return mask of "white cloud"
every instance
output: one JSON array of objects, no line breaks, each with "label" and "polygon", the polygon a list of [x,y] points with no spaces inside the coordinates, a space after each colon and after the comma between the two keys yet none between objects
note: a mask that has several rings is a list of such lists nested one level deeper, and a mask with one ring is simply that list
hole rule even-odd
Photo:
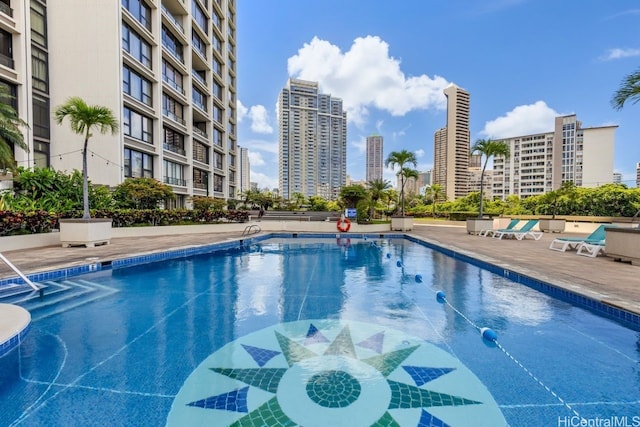
[{"label": "white cloud", "polygon": [[250,165],[251,167],[255,167],[264,165],[266,163],[265,162],[261,154],[261,153],[254,151],[249,151],[248,154]]},{"label": "white cloud", "polygon": [[250,175],[250,181],[257,182],[260,189],[266,189],[270,191],[274,189],[274,188],[278,188],[278,180],[277,175],[275,178],[252,169]]},{"label": "white cloud", "polygon": [[273,134],[273,128],[269,124],[267,111],[265,107],[261,105],[255,105],[250,108],[248,115],[252,121],[251,126],[251,130],[256,133],[267,134]]},{"label": "white cloud", "polygon": [[533,104],[517,106],[513,110],[494,120],[486,122],[484,129],[479,133],[484,136],[498,139],[553,131],[556,117],[561,115],[551,108],[543,101],[538,101]]},{"label": "white cloud", "polygon": [[425,153],[424,149],[417,149],[419,150],[415,150],[414,155],[415,153],[416,158],[418,158],[418,159],[424,156],[425,154]]},{"label": "white cloud", "polygon": [[351,142],[351,145],[355,147],[357,150],[359,154],[365,154],[366,152],[366,137],[362,136],[361,136],[359,140]]},{"label": "white cloud", "polygon": [[601,60],[605,61],[618,59],[632,57],[640,56],[640,49],[636,48],[630,48],[626,49],[618,48],[609,49],[606,54],[600,57]]},{"label": "white cloud", "polygon": [[394,58],[389,55],[389,45],[377,36],[367,36],[355,39],[349,50],[343,53],[338,47],[316,37],[299,49],[297,54],[288,59],[288,71],[290,76],[301,79],[319,82],[322,92],[341,98],[348,113],[348,119],[357,124],[362,124],[368,113],[369,108],[373,107],[386,111],[395,116],[401,116],[413,110],[424,109],[446,109],[446,99],[442,91],[450,83],[441,76],[430,77],[424,74],[417,76],[405,76],[400,67],[400,60]]},{"label": "white cloud", "polygon": [[258,139],[250,139],[252,140],[247,140],[242,143],[242,146],[247,148],[251,151],[261,151],[266,152],[277,155],[279,150],[278,141],[270,141]]},{"label": "white cloud", "polygon": [[237,103],[237,117],[238,123],[241,123],[243,119],[247,114],[248,110],[241,102],[238,98]]}]

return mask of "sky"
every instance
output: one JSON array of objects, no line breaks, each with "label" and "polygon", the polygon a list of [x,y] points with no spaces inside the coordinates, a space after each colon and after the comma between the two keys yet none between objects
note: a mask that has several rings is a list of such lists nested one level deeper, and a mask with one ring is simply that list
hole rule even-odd
[{"label": "sky", "polygon": [[[555,116],[575,113],[585,128],[618,124],[615,134],[614,172],[623,173],[623,183],[635,188],[636,165],[640,160],[640,104],[627,103],[620,112],[612,108],[610,100],[626,75],[640,69],[640,2],[633,0],[403,0],[394,2],[378,0],[237,0],[238,145],[249,149],[252,182],[257,182],[260,189],[278,188],[278,142],[277,97],[290,77],[319,82],[320,91],[341,99],[348,115],[347,144],[347,174],[354,180],[365,180],[366,137],[374,133],[384,136],[384,158],[391,152],[405,149],[416,154],[419,172],[433,168],[433,133],[446,125],[446,98],[441,91],[452,82],[471,93],[470,121],[471,143],[481,138],[501,138],[553,131]],[[383,177],[396,185],[394,170],[386,169]]]}]

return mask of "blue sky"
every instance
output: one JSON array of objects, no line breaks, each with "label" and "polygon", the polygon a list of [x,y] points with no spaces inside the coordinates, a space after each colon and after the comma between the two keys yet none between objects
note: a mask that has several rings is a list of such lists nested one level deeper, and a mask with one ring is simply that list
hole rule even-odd
[{"label": "blue sky", "polygon": [[[405,149],[416,153],[421,172],[433,166],[433,133],[446,124],[443,88],[453,82],[471,93],[471,139],[507,137],[554,130],[554,116],[575,113],[586,127],[617,124],[615,148],[615,171],[623,173],[623,183],[635,187],[635,166],[640,160],[640,104],[627,103],[622,111],[614,111],[609,102],[624,76],[640,68],[640,3],[636,0],[440,0],[402,0],[395,2],[376,0],[274,0],[237,0],[237,46],[239,145],[250,149],[251,181],[258,182],[260,188],[277,188],[278,170],[278,129],[276,107],[278,95],[289,77],[318,81],[321,91],[343,99],[348,112],[347,173],[355,180],[365,179],[365,138],[376,132],[384,137],[384,154]],[[395,185],[394,171],[388,170],[384,176]]]}]

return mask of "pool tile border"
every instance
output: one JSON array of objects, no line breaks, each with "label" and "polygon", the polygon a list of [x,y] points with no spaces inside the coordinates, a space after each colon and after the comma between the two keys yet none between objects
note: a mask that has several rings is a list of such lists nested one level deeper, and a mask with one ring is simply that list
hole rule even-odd
[{"label": "pool tile border", "polygon": [[18,347],[31,328],[31,320],[20,332],[15,335],[11,337],[6,341],[0,344],[0,358],[12,351],[14,348]]},{"label": "pool tile border", "polygon": [[[399,233],[372,234],[352,233],[346,234],[334,233],[273,232],[267,234],[230,241],[147,254],[109,261],[105,261],[44,272],[31,274],[27,276],[31,281],[38,282],[60,279],[110,268],[114,269],[160,261],[229,250],[237,250],[246,248],[255,243],[272,238],[338,238],[361,239],[404,239],[420,244],[445,255],[471,264],[556,298],[634,327],[640,330],[640,315],[628,311],[599,300],[587,297],[507,268],[496,265],[446,247],[439,246],[435,244],[412,236]],[[22,283],[22,279],[15,277],[0,280],[0,290],[4,285]]]}]

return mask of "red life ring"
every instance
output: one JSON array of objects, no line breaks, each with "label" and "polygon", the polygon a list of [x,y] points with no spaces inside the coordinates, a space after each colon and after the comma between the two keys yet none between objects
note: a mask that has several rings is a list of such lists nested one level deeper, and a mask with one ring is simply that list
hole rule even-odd
[{"label": "red life ring", "polygon": [[337,229],[341,232],[348,232],[350,228],[351,224],[350,220],[346,218],[342,219],[339,219],[337,222]]}]

